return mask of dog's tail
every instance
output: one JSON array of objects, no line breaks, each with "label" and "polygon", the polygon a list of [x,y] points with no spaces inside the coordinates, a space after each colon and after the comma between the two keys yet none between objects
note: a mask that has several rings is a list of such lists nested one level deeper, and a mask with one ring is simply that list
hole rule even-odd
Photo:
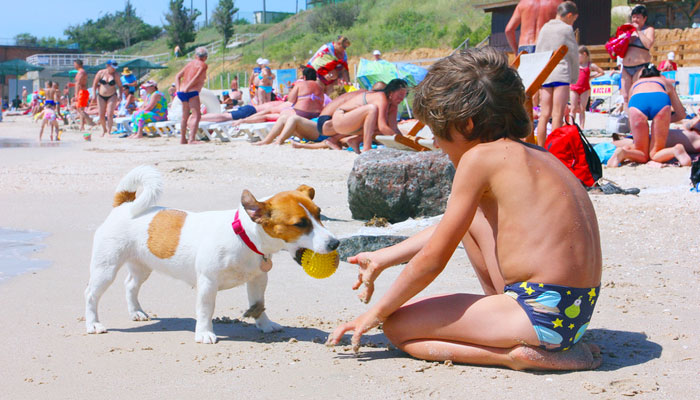
[{"label": "dog's tail", "polygon": [[[131,211],[132,216],[136,216],[155,204],[162,193],[162,178],[160,172],[153,167],[144,165],[135,168],[122,178],[117,187],[114,199],[113,206],[117,207],[124,203],[132,202]],[[136,192],[139,188],[143,189],[137,198]]]}]

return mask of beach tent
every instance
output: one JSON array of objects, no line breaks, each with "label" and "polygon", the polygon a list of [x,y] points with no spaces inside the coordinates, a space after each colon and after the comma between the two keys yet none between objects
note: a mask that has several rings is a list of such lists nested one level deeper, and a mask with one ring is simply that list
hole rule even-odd
[{"label": "beach tent", "polygon": [[374,61],[361,59],[357,72],[357,79],[363,89],[370,89],[376,82],[383,82],[387,83],[393,79],[405,79],[410,86],[414,86],[421,82],[427,74],[427,69],[410,63],[392,63],[385,60]]},{"label": "beach tent", "polygon": [[[61,71],[53,74],[52,77],[66,77],[73,78],[77,74],[77,70],[73,69],[71,70]],[[98,66],[90,66],[86,65],[83,67],[88,74],[93,74],[100,70],[104,68],[104,64],[102,64]]]},{"label": "beach tent", "polygon": [[119,65],[118,69],[127,68],[136,71],[136,76],[139,77],[141,76],[141,70],[160,69],[164,69],[167,67],[154,63],[153,63],[143,59],[136,59],[129,61]]},{"label": "beach tent", "polygon": [[30,71],[41,71],[45,68],[32,64],[31,64],[22,59],[13,59],[0,63],[0,75],[9,75],[20,76]]}]

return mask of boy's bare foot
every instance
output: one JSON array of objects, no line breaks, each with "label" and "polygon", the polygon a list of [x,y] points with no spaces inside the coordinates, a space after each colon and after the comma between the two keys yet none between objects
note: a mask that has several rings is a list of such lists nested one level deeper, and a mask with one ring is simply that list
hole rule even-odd
[{"label": "boy's bare foot", "polygon": [[596,344],[579,342],[566,351],[552,352],[543,349],[525,345],[520,345],[515,347],[510,351],[509,355],[513,362],[510,367],[516,370],[585,370],[598,368],[602,364],[602,359],[600,353],[600,349]]}]

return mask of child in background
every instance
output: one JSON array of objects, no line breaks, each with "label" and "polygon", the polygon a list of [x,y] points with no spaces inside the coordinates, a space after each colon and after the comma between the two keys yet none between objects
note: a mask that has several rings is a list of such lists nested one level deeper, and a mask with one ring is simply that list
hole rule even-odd
[{"label": "child in background", "polygon": [[[579,114],[579,124],[582,130],[585,125],[585,114],[591,88],[590,84],[590,80],[604,75],[604,71],[600,67],[595,64],[590,62],[590,53],[586,46],[579,46],[578,52],[579,56],[579,74],[577,82],[570,86],[571,115],[575,121],[576,114]],[[593,76],[590,72],[594,72]]]},{"label": "child in background", "polygon": [[578,74],[578,57],[576,53],[578,46],[572,27],[578,16],[577,5],[571,1],[563,1],[557,8],[556,18],[549,21],[543,25],[539,33],[535,52],[556,51],[561,45],[565,45],[568,50],[564,58],[558,63],[542,85],[539,91],[540,99],[540,113],[536,130],[537,142],[539,146],[544,147],[547,134],[547,124],[551,116],[553,131],[563,125],[565,108],[569,100],[569,85],[576,82]]},{"label": "child in background", "polygon": [[[375,280],[384,269],[408,261],[402,272],[384,296],[362,316],[337,328],[329,337],[329,344],[337,344],[346,331],[355,331],[351,342],[358,351],[361,335],[383,323],[383,332],[394,345],[416,358],[484,365],[500,365],[516,369],[570,370],[595,368],[601,364],[597,346],[579,341],[587,328],[600,292],[602,261],[598,224],[591,200],[578,179],[554,156],[541,148],[521,141],[532,131],[525,105],[524,85],[504,53],[492,48],[469,49],[438,61],[415,90],[414,115],[430,127],[435,136],[435,143],[450,159],[457,169],[444,216],[438,224],[394,246],[350,257],[348,261],[359,265],[361,275],[353,288],[365,286],[360,298],[369,302]],[[485,294],[456,293],[412,300],[443,271],[461,240]]]},{"label": "child in background", "polygon": [[53,102],[45,105],[44,109],[41,114],[42,125],[40,130],[39,141],[43,140],[42,139],[44,129],[47,124],[50,126],[50,140],[53,141],[54,139],[54,128],[56,131],[57,136],[59,129],[55,107]]}]

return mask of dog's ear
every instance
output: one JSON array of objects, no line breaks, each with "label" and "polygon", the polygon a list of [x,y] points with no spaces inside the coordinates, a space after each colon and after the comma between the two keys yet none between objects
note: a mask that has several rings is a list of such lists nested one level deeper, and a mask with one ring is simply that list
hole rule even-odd
[{"label": "dog's ear", "polygon": [[247,190],[243,190],[241,197],[241,203],[249,216],[255,223],[260,223],[262,219],[266,212],[265,205],[264,203],[258,202],[251,192]]},{"label": "dog's ear", "polygon": [[315,192],[314,188],[311,187],[306,185],[301,185],[295,190],[304,194],[312,200],[313,200],[314,196],[315,196]]}]

